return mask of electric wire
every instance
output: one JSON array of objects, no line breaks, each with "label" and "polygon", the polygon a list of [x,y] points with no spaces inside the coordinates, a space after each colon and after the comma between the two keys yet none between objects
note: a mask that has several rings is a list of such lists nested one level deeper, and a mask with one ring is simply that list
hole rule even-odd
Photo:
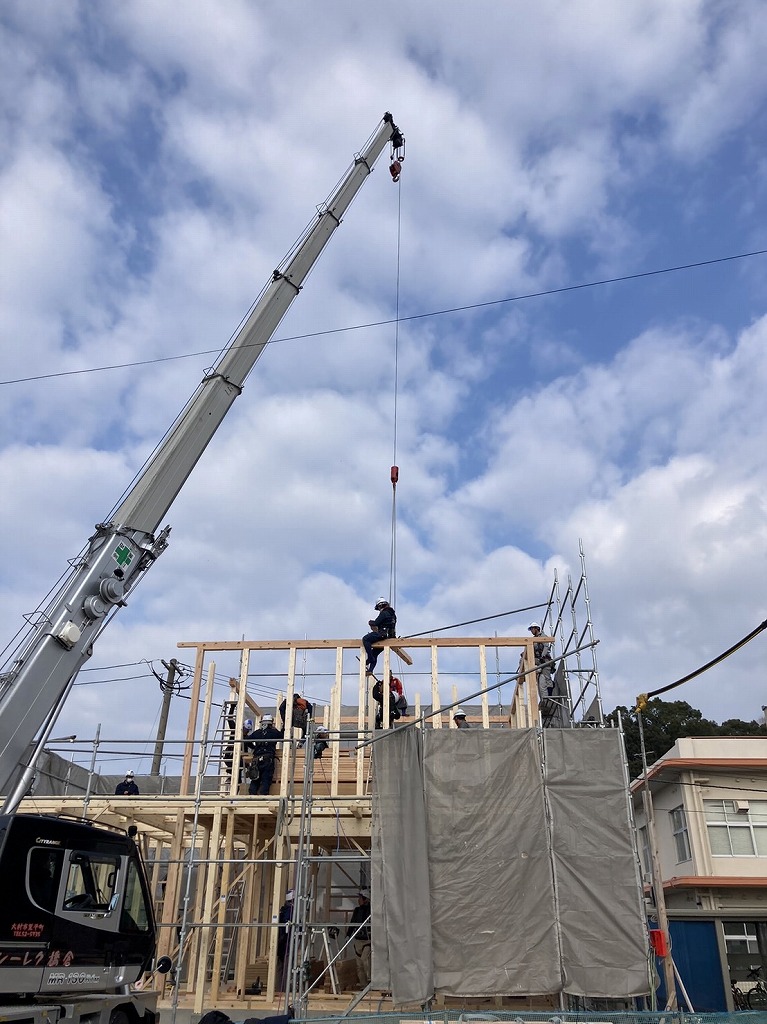
[{"label": "electric wire", "polygon": [[122,663],[113,665],[101,666],[95,666],[85,667],[80,670],[80,674],[95,671],[102,672],[114,669],[123,668],[129,668],[138,666],[142,664],[147,664],[151,665],[151,662],[146,659],[142,659],[129,663]]},{"label": "electric wire", "polygon": [[107,679],[74,681],[73,686],[89,686],[110,683],[120,682],[146,678],[150,678],[152,675],[151,671],[142,674],[123,677],[118,677]]},{"label": "electric wire", "polygon": [[649,692],[638,696],[635,710],[641,712],[646,706],[648,701],[652,698],[669,691],[697,677],[723,661],[742,648],[767,628],[767,619],[735,644],[722,653],[699,668],[672,683]]},{"label": "electric wire", "polygon": [[[273,345],[390,325],[394,323],[404,323],[538,298],[664,275],[750,258],[767,254],[767,248],[683,264],[563,286],[436,310],[377,321],[272,339],[268,344]],[[0,386],[5,386],[48,379],[144,366],[216,354],[222,352],[219,348],[122,363],[42,374],[0,381]]]},{"label": "electric wire", "polygon": [[514,615],[548,606],[548,602],[536,604],[508,611],[461,622],[433,629],[406,635],[400,639],[413,639],[422,636],[431,635],[451,629],[504,617]]}]

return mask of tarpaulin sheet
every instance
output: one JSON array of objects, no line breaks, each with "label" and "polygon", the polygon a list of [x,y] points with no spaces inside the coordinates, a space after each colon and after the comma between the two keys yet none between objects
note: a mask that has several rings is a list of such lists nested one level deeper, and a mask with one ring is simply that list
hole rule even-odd
[{"label": "tarpaulin sheet", "polygon": [[[541,994],[563,990],[595,996],[629,995],[648,992],[644,928],[636,883],[618,732],[598,730],[549,730],[549,734],[568,738],[547,745],[552,764],[543,777],[536,730],[395,730],[374,744],[374,789],[372,902],[373,988],[391,991],[395,1005],[425,1001],[435,993],[462,996]],[[546,801],[551,809],[554,833],[549,830]]]},{"label": "tarpaulin sheet", "polygon": [[558,730],[543,730],[544,758],[544,778],[551,819],[551,843],[557,892],[564,990],[573,995],[624,998],[648,992],[647,941],[627,798],[620,734],[614,729]]},{"label": "tarpaulin sheet", "polygon": [[371,900],[372,988],[391,992],[396,1004],[425,1002],[434,992],[429,874],[423,782],[421,734],[414,729],[394,730],[374,745],[375,784],[373,802],[373,826]]}]

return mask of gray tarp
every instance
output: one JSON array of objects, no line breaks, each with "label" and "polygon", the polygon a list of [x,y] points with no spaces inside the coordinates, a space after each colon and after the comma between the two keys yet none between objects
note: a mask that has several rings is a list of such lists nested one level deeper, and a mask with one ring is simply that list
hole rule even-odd
[{"label": "gray tarp", "polygon": [[[376,763],[374,804],[377,809],[373,819],[371,899],[372,987],[386,991],[396,987],[395,1002],[424,1002],[434,991],[431,951],[432,946],[425,806],[424,802],[421,734],[414,729],[395,730],[382,742],[373,746]],[[378,764],[381,759],[389,766],[379,774]]]},{"label": "gray tarp", "polygon": [[648,992],[648,946],[639,893],[636,858],[632,838],[619,733],[612,729],[556,730],[543,731],[545,785],[551,818],[551,841],[559,909],[564,989],[571,994],[622,998]]},{"label": "gray tarp", "polygon": [[[373,744],[375,770],[373,868],[373,987],[391,991],[396,1005],[423,1002],[436,992],[459,996],[538,994],[563,991],[594,996],[615,997],[647,993],[646,939],[637,886],[618,732],[610,730],[546,730],[546,775],[541,772],[541,754],[535,730],[397,730]],[[553,825],[550,831],[546,810],[547,801]]]}]

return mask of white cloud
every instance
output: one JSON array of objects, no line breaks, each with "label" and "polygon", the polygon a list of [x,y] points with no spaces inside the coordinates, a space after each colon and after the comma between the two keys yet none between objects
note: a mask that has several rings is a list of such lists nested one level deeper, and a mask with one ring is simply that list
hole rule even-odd
[{"label": "white cloud", "polygon": [[[2,125],[3,379],[219,348],[385,109],[391,109],[409,140],[401,193],[390,184],[383,157],[278,333],[295,336],[393,318],[398,273],[400,313],[406,316],[632,271],[660,252],[668,265],[760,223],[765,190],[742,191],[711,189],[716,181],[758,181],[760,158],[737,133],[757,135],[764,98],[760,5],[747,2],[718,12],[703,1],[559,4],[551,1],[523,9],[481,2],[445,18],[443,3],[354,10],[331,1],[319,18],[307,4],[274,10],[234,1],[222,12],[200,2],[185,5],[138,1],[99,11],[50,5],[48,22],[20,3],[4,7]],[[758,273],[714,277],[707,294],[694,276],[601,294],[494,307],[400,325],[398,364],[398,602],[403,632],[413,632],[533,603],[548,595],[553,572],[578,574],[577,541],[584,538],[607,707],[694,667],[751,629],[763,614],[765,301]],[[363,631],[372,599],[388,587],[393,445],[394,328],[389,325],[285,342],[267,351],[172,511],[172,545],[99,642],[101,665],[172,656],[179,638],[354,634]],[[1,604],[6,622],[17,622],[86,540],[214,359],[202,358],[5,388],[0,468],[7,500]],[[160,696],[154,680],[77,689],[67,714],[91,726],[106,716],[147,734]],[[750,679],[761,671],[756,645],[682,696],[719,719],[758,711]],[[487,627],[525,629],[523,618]]]}]

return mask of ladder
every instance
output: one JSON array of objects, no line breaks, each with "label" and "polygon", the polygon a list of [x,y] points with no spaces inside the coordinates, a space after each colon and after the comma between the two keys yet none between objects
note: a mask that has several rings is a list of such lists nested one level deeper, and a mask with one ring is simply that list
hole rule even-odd
[{"label": "ladder", "polygon": [[[239,931],[238,925],[242,922],[242,906],[245,889],[245,872],[243,870],[230,887],[226,895],[224,932],[222,940],[222,953],[219,980],[222,985],[227,982],[233,969],[233,960],[236,953],[236,937]],[[212,980],[215,949],[215,938],[209,943],[207,977]]]}]

